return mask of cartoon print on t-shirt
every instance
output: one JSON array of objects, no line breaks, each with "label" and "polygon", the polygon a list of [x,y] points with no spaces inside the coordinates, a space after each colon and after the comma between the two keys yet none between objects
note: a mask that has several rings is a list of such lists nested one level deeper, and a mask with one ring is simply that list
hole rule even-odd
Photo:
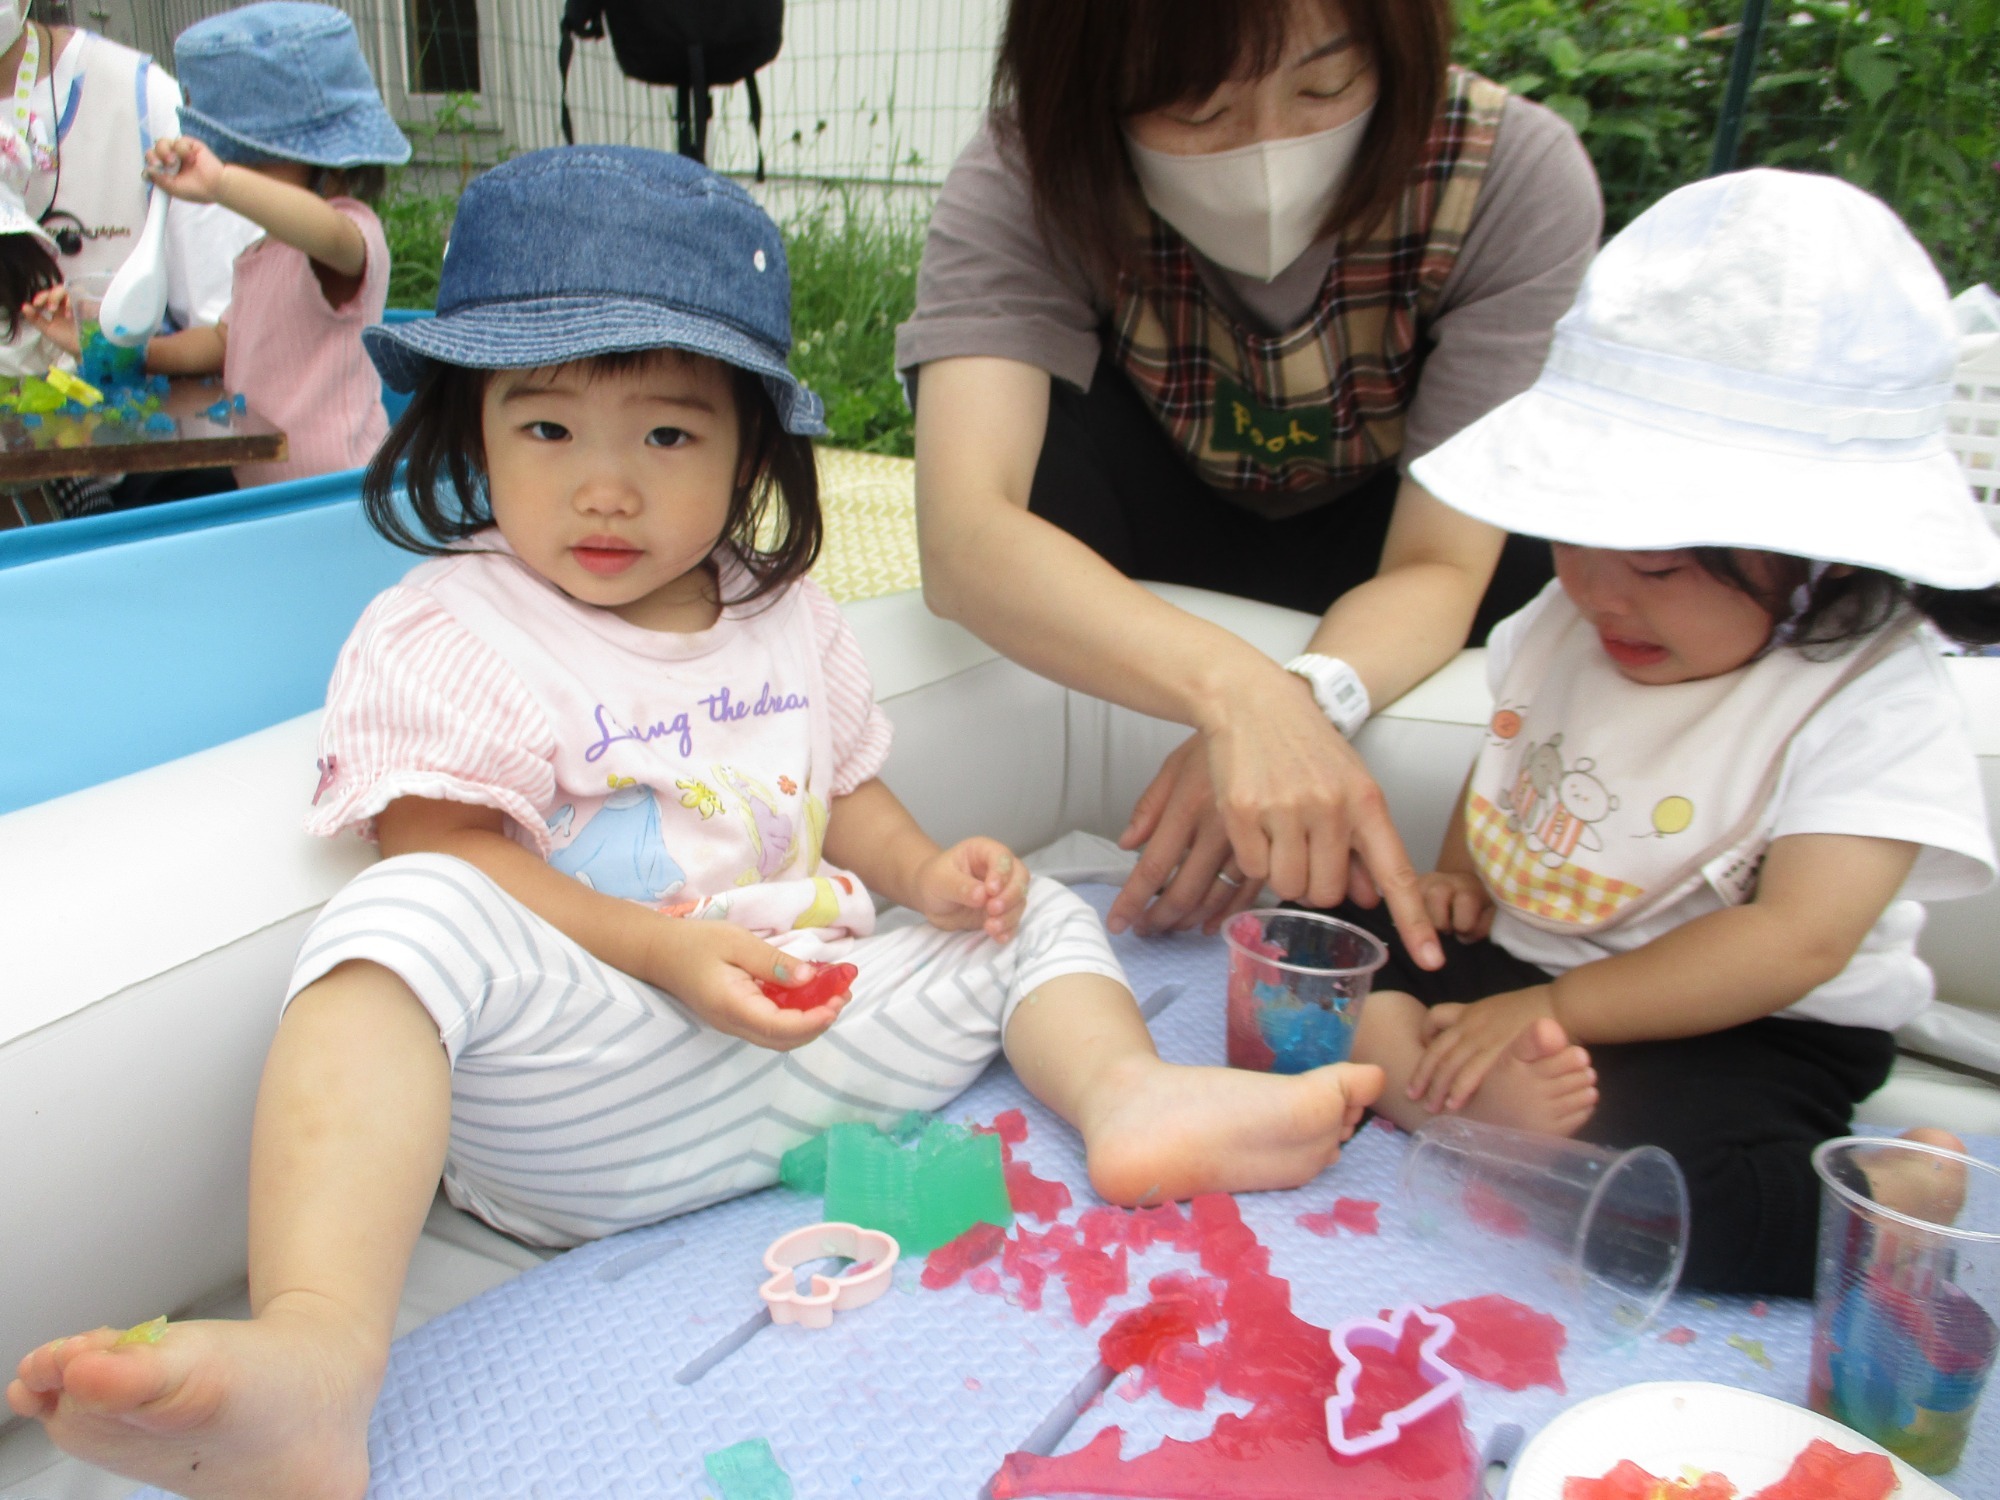
[{"label": "cartoon print on t-shirt", "polygon": [[[665,848],[658,806],[650,789],[627,778],[610,777],[613,791],[567,844],[549,854],[548,864],[603,894],[649,903],[658,903],[687,884],[685,872]],[[566,804],[550,820],[552,829],[570,827],[574,820],[574,808]]]},{"label": "cartoon print on t-shirt", "polygon": [[684,777],[675,779],[675,787],[681,791],[680,805],[695,811],[705,821],[723,810],[723,802],[719,793],[698,778]]},{"label": "cartoon print on t-shirt", "polygon": [[1519,833],[1533,828],[1541,803],[1554,793],[1563,773],[1560,750],[1562,735],[1558,733],[1542,744],[1529,743],[1523,749],[1518,772],[1513,787],[1501,793],[1500,804],[1509,811],[1508,828]]},{"label": "cartoon print on t-shirt", "polygon": [[1496,805],[1473,791],[1466,802],[1468,846],[1491,893],[1505,906],[1557,921],[1595,924],[1645,894],[1639,886],[1576,862],[1579,851],[1604,851],[1603,823],[1620,805],[1588,755],[1565,764],[1561,732],[1543,741],[1518,744],[1519,763],[1510,780],[1503,778]]},{"label": "cartoon print on t-shirt", "polygon": [[795,823],[791,815],[781,809],[778,796],[765,784],[728,766],[718,765],[712,768],[716,779],[736,795],[739,810],[749,834],[756,861],[754,869],[745,872],[738,880],[739,885],[771,880],[789,864],[794,853]]},{"label": "cartoon print on t-shirt", "polygon": [[814,899],[793,923],[794,930],[833,926],[840,914],[840,891],[852,895],[855,888],[853,880],[843,874],[832,877],[815,876],[809,881],[814,891]]},{"label": "cartoon print on t-shirt", "polygon": [[1556,796],[1536,827],[1523,838],[1527,846],[1549,868],[1559,868],[1579,849],[1603,850],[1603,840],[1594,826],[1619,806],[1619,799],[1610,793],[1601,780],[1592,773],[1595,762],[1586,756],[1562,774],[1556,785]]}]

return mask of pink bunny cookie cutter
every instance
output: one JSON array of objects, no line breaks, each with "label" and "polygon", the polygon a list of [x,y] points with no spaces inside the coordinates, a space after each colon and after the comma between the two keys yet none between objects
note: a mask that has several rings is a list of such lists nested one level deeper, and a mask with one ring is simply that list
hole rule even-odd
[{"label": "pink bunny cookie cutter", "polygon": [[[1330,1331],[1331,1346],[1340,1366],[1333,1396],[1326,1402],[1329,1443],[1336,1452],[1352,1458],[1398,1442],[1405,1428],[1462,1396],[1465,1377],[1442,1358],[1442,1351],[1457,1333],[1451,1318],[1417,1305],[1404,1305],[1381,1317],[1347,1320]],[[1393,1353],[1400,1347],[1410,1319],[1431,1330],[1420,1345],[1418,1370],[1431,1384],[1420,1397],[1384,1414],[1377,1428],[1353,1435],[1347,1428],[1354,1411],[1362,1366],[1356,1347]]]},{"label": "pink bunny cookie cutter", "polygon": [[[774,1323],[793,1323],[813,1329],[830,1326],[835,1311],[850,1311],[875,1300],[888,1290],[900,1247],[892,1235],[843,1222],[823,1222],[792,1231],[773,1242],[763,1255],[764,1266],[773,1274],[758,1289]],[[811,1274],[807,1292],[797,1290],[796,1271],[802,1264],[831,1257],[843,1257],[854,1263],[836,1275]]]}]

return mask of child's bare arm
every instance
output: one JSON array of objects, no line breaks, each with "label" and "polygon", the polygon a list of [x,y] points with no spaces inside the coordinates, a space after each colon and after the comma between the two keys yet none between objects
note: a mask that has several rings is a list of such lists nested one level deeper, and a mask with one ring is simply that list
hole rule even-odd
[{"label": "child's bare arm", "polygon": [[226,332],[222,326],[199,326],[178,332],[154,337],[146,347],[146,367],[149,372],[170,375],[200,375],[220,373],[224,366],[226,350]]},{"label": "child's bare arm", "polygon": [[1011,937],[1024,905],[1028,876],[1024,865],[999,841],[977,836],[941,850],[882,781],[872,779],[832,803],[825,846],[826,858],[858,874],[871,890],[923,914],[935,926],[956,930],[983,928],[999,942]]},{"label": "child's bare arm", "polygon": [[366,245],[359,227],[311,191],[236,165],[221,162],[205,145],[186,136],[158,142],[147,155],[149,179],[171,196],[194,202],[219,204],[259,225],[270,235],[304,252],[309,258],[343,277],[358,278],[366,268]]},{"label": "child's bare arm", "polygon": [[1857,836],[1801,835],[1777,839],[1765,859],[1754,900],[1688,921],[1638,949],[1580,966],[1550,982],[1463,1006],[1435,1006],[1427,1016],[1433,1039],[1410,1083],[1412,1097],[1425,1096],[1434,1108],[1455,1108],[1469,1098],[1492,1064],[1519,1033],[1541,1016],[1554,1017],[1571,1039],[1586,1045],[1658,1040],[1718,1032],[1779,1012],[1842,971],[1906,879],[1919,849],[1914,843]]},{"label": "child's bare arm", "polygon": [[685,921],[594,890],[558,871],[504,833],[502,814],[488,807],[407,796],[388,805],[378,819],[378,836],[384,856],[422,852],[449,854],[475,866],[509,894],[604,963],[671,993],[718,1029],[771,1049],[789,1050],[813,1039],[828,1027],[847,1002],[845,995],[813,1010],[801,1012],[778,1007],[754,985],[759,977],[791,982],[805,977],[811,966],[792,959],[748,931],[725,922]]}]

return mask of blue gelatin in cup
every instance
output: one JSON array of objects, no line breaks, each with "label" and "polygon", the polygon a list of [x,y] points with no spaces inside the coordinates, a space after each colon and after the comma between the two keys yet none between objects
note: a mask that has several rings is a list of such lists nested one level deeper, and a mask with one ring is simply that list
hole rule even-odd
[{"label": "blue gelatin in cup", "polygon": [[96,321],[85,321],[80,330],[80,377],[103,392],[124,387],[143,386],[148,382],[145,367],[145,345],[127,348],[111,343]]}]

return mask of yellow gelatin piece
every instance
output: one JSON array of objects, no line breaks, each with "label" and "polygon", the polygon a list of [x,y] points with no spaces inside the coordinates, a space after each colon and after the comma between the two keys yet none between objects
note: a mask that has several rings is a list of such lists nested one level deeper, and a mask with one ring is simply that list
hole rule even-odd
[{"label": "yellow gelatin piece", "polygon": [[68,371],[51,368],[44,377],[47,382],[68,397],[85,406],[94,406],[103,400],[102,391]]},{"label": "yellow gelatin piece", "polygon": [[168,1319],[164,1314],[126,1329],[113,1344],[113,1348],[139,1343],[154,1344],[159,1342],[168,1326]]}]

